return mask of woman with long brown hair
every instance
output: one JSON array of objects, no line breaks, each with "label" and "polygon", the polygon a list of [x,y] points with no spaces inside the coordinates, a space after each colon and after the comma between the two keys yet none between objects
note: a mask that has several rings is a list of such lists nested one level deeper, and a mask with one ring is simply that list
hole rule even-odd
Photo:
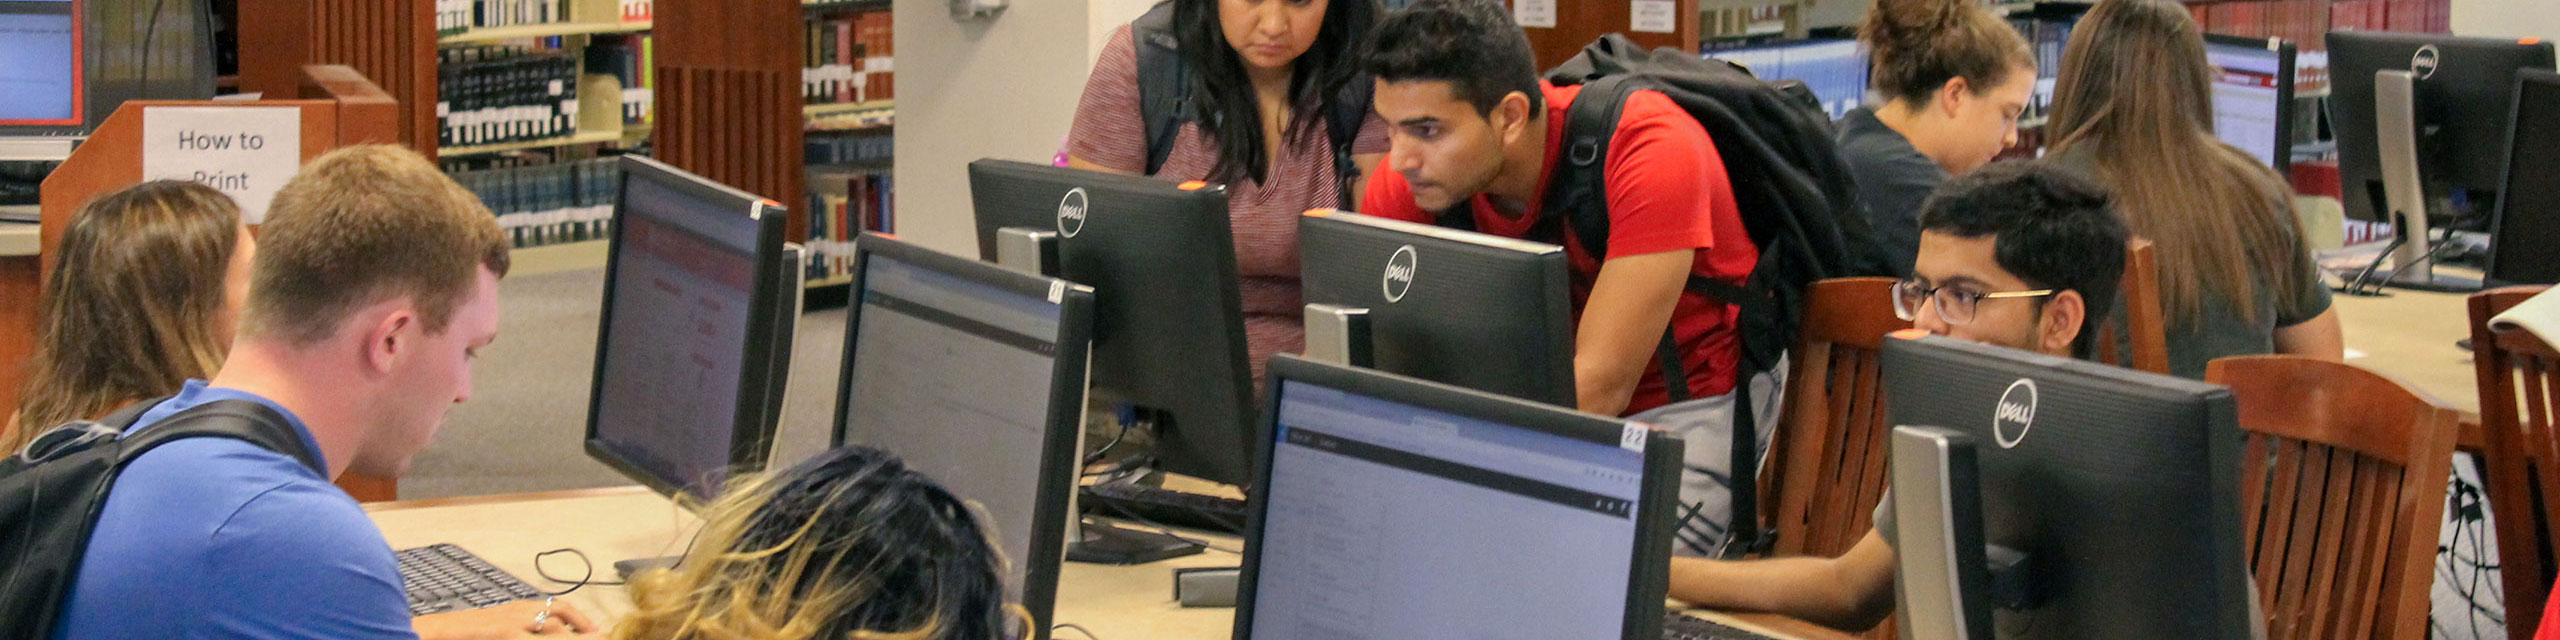
[{"label": "woman with long brown hair", "polygon": [[2231,355],[2280,353],[2342,360],[2342,331],[2293,211],[2288,183],[2251,155],[2214,137],[2209,87],[2214,69],[2206,59],[2200,30],[2184,6],[2163,0],[2102,0],[2078,24],[2063,57],[2049,128],[2055,141],[2050,152],[2059,162],[2085,171],[2112,190],[2131,230],[2154,243],[2172,374],[2199,379],[2208,360]]},{"label": "woman with long brown hair", "polygon": [[0,432],[0,447],[15,454],[42,431],[67,422],[100,417],[130,403],[176,393],[188,379],[209,379],[225,359],[241,304],[245,302],[255,245],[234,202],[221,192],[194,182],[163,180],[143,183],[98,197],[77,211],[56,250],[58,263],[44,286],[37,352],[28,363],[18,409]]}]

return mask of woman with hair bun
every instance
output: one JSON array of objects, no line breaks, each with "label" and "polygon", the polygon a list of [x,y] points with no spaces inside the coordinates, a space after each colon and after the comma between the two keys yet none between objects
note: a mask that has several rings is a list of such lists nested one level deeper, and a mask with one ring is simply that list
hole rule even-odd
[{"label": "woman with hair bun", "polygon": [[1870,106],[1853,111],[1842,119],[1837,140],[1858,184],[1886,264],[1908,267],[1915,260],[1919,239],[1918,216],[1921,202],[1944,180],[1980,168],[2016,141],[2019,117],[2028,105],[2035,84],[2036,64],[2030,44],[2007,22],[1987,11],[1978,0],[1878,0],[1857,33],[1871,56]]}]

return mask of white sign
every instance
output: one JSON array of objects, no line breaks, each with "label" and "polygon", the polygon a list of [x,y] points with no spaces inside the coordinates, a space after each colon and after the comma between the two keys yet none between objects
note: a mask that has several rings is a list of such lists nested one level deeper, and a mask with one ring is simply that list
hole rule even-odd
[{"label": "white sign", "polygon": [[260,224],[275,194],[298,172],[301,154],[299,107],[184,107],[164,106],[145,109],[142,154],[142,179],[192,180],[214,188],[235,199],[247,224]]},{"label": "white sign", "polygon": [[1677,32],[1678,14],[1676,0],[1633,0],[1631,8],[1631,31],[1646,33],[1673,33]]},{"label": "white sign", "polygon": [[1553,28],[1557,26],[1557,0],[1514,0],[1514,20],[1520,27]]}]

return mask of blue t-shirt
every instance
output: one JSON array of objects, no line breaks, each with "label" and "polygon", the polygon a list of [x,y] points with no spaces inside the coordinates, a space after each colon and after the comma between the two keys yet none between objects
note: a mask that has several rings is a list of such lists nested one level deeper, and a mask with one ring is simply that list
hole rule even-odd
[{"label": "blue t-shirt", "polygon": [[[325,638],[338,639],[415,638],[396,561],[383,536],[353,499],[291,456],[228,438],[195,438],[165,444],[136,460],[116,479],[84,558],[54,638]],[[314,454],[320,450],[299,418],[266,398],[191,380],[177,396],[145,413],[128,435],[187,408],[219,400],[251,400],[283,412]]]}]

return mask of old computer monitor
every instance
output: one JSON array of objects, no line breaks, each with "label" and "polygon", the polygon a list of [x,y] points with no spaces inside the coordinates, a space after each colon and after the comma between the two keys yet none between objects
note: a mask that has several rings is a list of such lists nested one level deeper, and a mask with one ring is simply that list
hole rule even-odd
[{"label": "old computer monitor", "polygon": [[1517,398],[1572,408],[1577,401],[1573,377],[1573,328],[1566,256],[1557,246],[1332,210],[1317,210],[1302,216],[1299,230],[1303,294],[1306,302],[1367,310],[1369,346],[1365,365],[1389,372]]},{"label": "old computer monitor", "polygon": [[868,232],[857,239],[833,445],[859,444],[886,449],[965,500],[979,504],[1007,562],[1008,595],[1027,609],[1033,622],[1024,637],[1048,638],[1070,496],[1076,484],[1093,295],[1089,288],[930,250]]},{"label": "old computer monitor", "polygon": [[0,131],[29,132],[79,128],[86,122],[82,46],[83,2],[72,0],[0,0],[0,62],[0,110]]},{"label": "old computer monitor", "polygon": [[797,292],[783,290],[788,266],[781,237],[785,210],[775,203],[640,156],[623,156],[623,178],[608,257],[586,437],[588,454],[647,486],[683,501],[709,502],[731,474],[761,469],[768,456],[779,409],[780,370],[773,359],[787,357],[792,336],[780,316]]},{"label": "old computer monitor", "polygon": [[2552,70],[2555,52],[2549,42],[2378,32],[2335,32],[2327,35],[2332,87],[2329,111],[2338,149],[2344,203],[2349,218],[2392,223],[2383,199],[2382,161],[2376,112],[2375,71],[2408,70],[2416,74],[2414,104],[2419,130],[2419,158],[2428,201],[2448,197],[2456,191],[2492,193],[2501,186],[2503,167],[2499,151],[2505,148],[2516,74],[2523,69]]},{"label": "old computer monitor", "polygon": [[1891,444],[1900,611],[1905,639],[1926,640],[2173,638],[2248,638],[2249,581],[2240,526],[2239,464],[2243,442],[2232,397],[2225,388],[2171,377],[1947,338],[1897,334],[1883,344],[1881,367],[1888,423],[1897,426]]},{"label": "old computer monitor", "polygon": [[1273,357],[1257,460],[1258,490],[1249,497],[1251,521],[1237,598],[1235,638],[1392,638],[1422,640],[1488,638],[1619,638],[1653,640],[1660,638],[1682,443],[1678,439],[1636,423],[1420,380],[1282,355]]},{"label": "old computer monitor", "polygon": [[2525,71],[2517,79],[2505,160],[2505,172],[2493,228],[2486,278],[2497,285],[2560,283],[2560,191],[2553,188],[2560,183],[2560,137],[2552,134],[2560,129],[2560,73],[2545,71]]},{"label": "old computer monitor", "polygon": [[1248,473],[1249,439],[1255,409],[1225,188],[999,160],[979,160],[968,166],[982,258],[996,260],[996,236],[1005,228],[1044,230],[1057,234],[1059,272],[1050,275],[1094,287],[1096,299],[1092,387],[1094,395],[1139,406],[1157,431],[1155,454],[1159,469],[1228,484],[1242,483]]},{"label": "old computer monitor", "polygon": [[2290,170],[2296,70],[2296,45],[2280,38],[2252,38],[2215,34],[2206,34],[2206,55],[2217,71],[2211,91],[2215,132],[2220,139],[2255,156],[2281,173]]}]

